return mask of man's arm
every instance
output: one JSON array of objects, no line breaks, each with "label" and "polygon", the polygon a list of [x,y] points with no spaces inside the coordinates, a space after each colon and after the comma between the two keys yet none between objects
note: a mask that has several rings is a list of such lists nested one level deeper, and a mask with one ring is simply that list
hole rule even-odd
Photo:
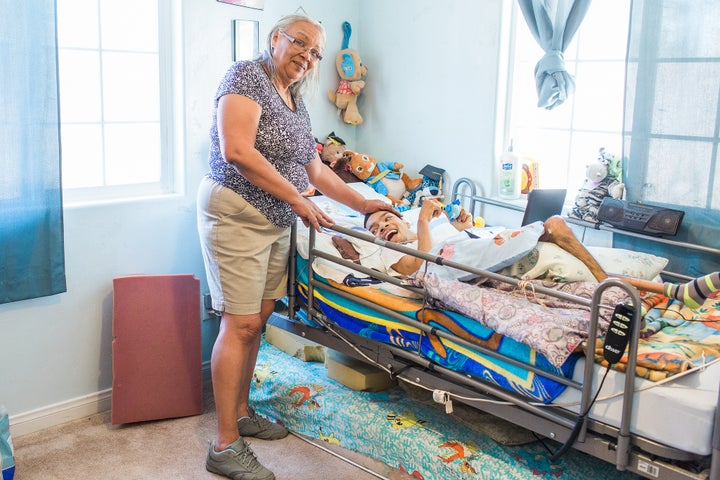
[{"label": "man's arm", "polygon": [[[418,250],[425,253],[429,252],[432,247],[432,237],[429,224],[432,219],[440,215],[443,210],[442,205],[436,200],[428,200],[424,201],[418,216],[417,226]],[[397,272],[403,275],[410,275],[416,272],[421,266],[424,261],[423,259],[410,255],[405,255],[391,267]]]},{"label": "man's arm", "polygon": [[462,206],[458,215],[453,222],[449,222],[459,231],[463,231],[474,226],[473,221],[472,215],[465,210]]}]

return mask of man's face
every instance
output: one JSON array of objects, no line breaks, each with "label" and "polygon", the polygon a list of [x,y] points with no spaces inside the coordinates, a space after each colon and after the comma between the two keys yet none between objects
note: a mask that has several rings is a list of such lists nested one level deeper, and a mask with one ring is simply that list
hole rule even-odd
[{"label": "man's face", "polygon": [[368,219],[365,226],[376,238],[395,243],[404,243],[416,240],[418,236],[409,228],[409,224],[393,213],[388,211],[379,211],[372,214]]}]

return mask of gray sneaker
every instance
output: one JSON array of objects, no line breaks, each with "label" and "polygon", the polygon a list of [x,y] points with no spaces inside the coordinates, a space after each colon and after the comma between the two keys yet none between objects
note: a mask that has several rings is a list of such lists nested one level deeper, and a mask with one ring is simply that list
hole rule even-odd
[{"label": "gray sneaker", "polygon": [[269,470],[260,464],[250,447],[241,437],[239,439],[220,452],[215,452],[215,444],[213,440],[209,450],[206,462],[206,469],[211,472],[217,474],[222,475],[233,480],[275,480],[274,474]]},{"label": "gray sneaker", "polygon": [[253,437],[264,440],[275,440],[283,438],[287,436],[289,432],[286,428],[276,423],[270,421],[254,412],[253,408],[249,408],[250,416],[238,419],[237,423],[240,436],[245,437]]}]

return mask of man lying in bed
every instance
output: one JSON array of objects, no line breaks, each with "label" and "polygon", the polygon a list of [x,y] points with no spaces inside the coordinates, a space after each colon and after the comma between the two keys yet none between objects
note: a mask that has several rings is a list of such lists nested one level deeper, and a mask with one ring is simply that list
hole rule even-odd
[{"label": "man lying in bed", "polygon": [[[378,212],[366,215],[364,226],[376,237],[389,242],[406,244],[426,253],[450,241],[457,243],[476,238],[471,229],[472,225],[472,216],[462,208],[457,218],[450,222],[442,204],[436,200],[430,199],[425,201],[419,211],[415,232],[409,222],[391,212]],[[592,256],[576,238],[573,233],[561,217],[557,216],[549,219],[544,224],[537,222],[517,230],[507,230],[491,238],[479,239],[480,243],[473,242],[474,247],[471,254],[477,257],[480,248],[492,249],[491,254],[496,256],[507,255],[506,258],[493,258],[489,266],[496,267],[500,264],[507,265],[532,249],[538,241],[550,242],[556,244],[586,264],[595,278],[601,280],[608,277]],[[424,260],[413,256],[387,249],[387,257],[393,270],[402,275],[414,274],[421,266]],[[466,235],[457,235],[465,230]],[[440,254],[445,258],[449,258],[447,254]],[[456,255],[460,252],[452,252]]]},{"label": "man lying in bed", "polygon": [[[448,239],[472,227],[472,217],[463,208],[456,219],[451,222],[439,201],[433,199],[428,199],[423,202],[418,214],[414,232],[411,226],[411,222],[392,213],[386,211],[387,215],[366,215],[364,225],[375,237],[389,242],[403,244],[409,247],[416,248],[422,252],[429,252],[433,246],[443,243]],[[381,255],[390,272],[395,272],[401,275],[409,275],[415,273],[422,264],[423,260],[391,249],[382,249]]]},{"label": "man lying in bed", "polygon": [[[412,231],[411,224],[392,212],[381,211],[366,215],[364,225],[376,238],[395,243],[408,244],[422,252],[437,254],[462,264],[469,264],[485,270],[497,271],[524,256],[539,242],[547,242],[555,244],[585,264],[597,281],[607,279],[608,275],[583,245],[579,242],[570,228],[560,216],[554,216],[543,222],[536,222],[516,230],[507,230],[490,239],[471,240],[472,216],[462,209],[455,221],[450,222],[441,203],[428,198],[423,204],[418,215],[416,231]],[[625,278],[639,289],[662,294],[681,301],[692,308],[698,308],[711,293],[720,289],[720,272],[715,272],[682,285],[667,282],[663,284]],[[423,263],[422,259],[390,249],[382,249],[383,260],[390,270],[402,275],[410,275],[418,271]],[[472,245],[472,249],[445,248],[452,241],[454,246],[465,244]],[[467,238],[455,234],[467,231]],[[455,228],[447,229],[448,224]]]}]

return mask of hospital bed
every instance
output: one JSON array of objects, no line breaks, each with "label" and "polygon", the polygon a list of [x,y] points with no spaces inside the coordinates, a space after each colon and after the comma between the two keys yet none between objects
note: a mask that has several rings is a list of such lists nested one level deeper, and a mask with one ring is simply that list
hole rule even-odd
[{"label": "hospital bed", "polygon": [[[648,313],[643,320],[632,323],[627,355],[610,369],[601,363],[603,325],[617,303],[630,302],[634,318],[643,317],[641,293],[621,278],[611,278],[589,289],[587,282],[571,282],[577,289],[564,289],[550,281],[529,283],[500,273],[481,270],[395,244],[388,244],[369,235],[346,210],[326,202],[325,209],[341,218],[331,230],[318,234],[299,225],[293,236],[288,315],[273,315],[271,322],[276,326],[386,370],[394,378],[431,391],[435,400],[448,406],[458,401],[554,440],[556,447],[550,454],[557,460],[571,447],[647,478],[676,479],[720,479],[720,418],[717,411],[719,378],[717,322],[720,318],[720,296],[696,311],[670,302],[659,309],[645,300]],[[482,316],[512,308],[519,313],[558,309],[583,318],[579,328],[582,340],[562,362],[552,361],[554,345],[526,344],[522,337],[538,334],[501,334],[457,308],[447,308],[448,300],[429,297],[430,284],[391,277],[366,264],[344,258],[331,241],[334,235],[350,241],[363,254],[374,248],[391,248],[486,280],[486,284],[471,287],[482,290],[488,310]],[[456,283],[438,285],[441,290],[455,290]]]}]

